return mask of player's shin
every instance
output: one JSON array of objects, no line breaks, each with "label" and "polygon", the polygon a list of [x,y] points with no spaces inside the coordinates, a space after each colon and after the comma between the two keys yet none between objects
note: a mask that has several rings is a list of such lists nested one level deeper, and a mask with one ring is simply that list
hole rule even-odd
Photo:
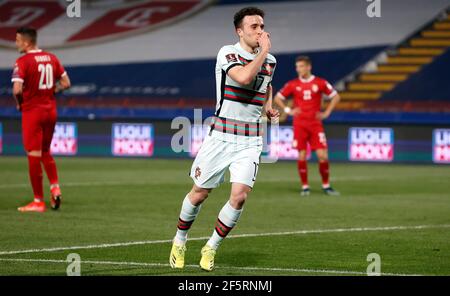
[{"label": "player's shin", "polygon": [[327,188],[330,187],[329,178],[329,162],[327,161],[322,161],[320,162],[319,163],[319,171],[322,178],[322,186],[323,188]]},{"label": "player's shin", "polygon": [[189,230],[198,214],[201,208],[201,205],[196,206],[191,203],[189,197],[189,193],[183,201],[183,202],[178,222],[177,228],[177,232],[174,239],[174,243],[178,245],[183,245],[186,243],[188,230]]},{"label": "player's shin", "polygon": [[308,188],[309,188],[308,181],[307,163],[306,160],[298,160],[297,163],[298,172],[301,180],[302,186],[303,189]]},{"label": "player's shin", "polygon": [[216,251],[220,244],[237,223],[242,213],[243,209],[238,210],[233,208],[228,201],[223,207],[220,212],[217,220],[215,228],[212,235],[206,244]]},{"label": "player's shin", "polygon": [[42,158],[41,160],[44,166],[50,185],[58,185],[58,177],[56,164],[54,159],[51,155],[49,151],[43,151],[42,154]]}]

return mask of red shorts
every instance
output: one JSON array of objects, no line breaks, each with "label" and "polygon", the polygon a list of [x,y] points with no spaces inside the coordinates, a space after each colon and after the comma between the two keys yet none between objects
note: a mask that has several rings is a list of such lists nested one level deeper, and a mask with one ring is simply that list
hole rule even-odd
[{"label": "red shorts", "polygon": [[55,126],[57,118],[57,112],[55,108],[50,109],[34,109],[27,111],[22,111],[22,131],[23,141],[24,147],[26,151],[49,151],[51,144]]},{"label": "red shorts", "polygon": [[326,138],[323,126],[320,122],[319,124],[305,125],[294,125],[294,136],[293,147],[300,151],[303,150],[307,150],[307,143],[310,143],[311,150],[324,149],[328,149]]}]

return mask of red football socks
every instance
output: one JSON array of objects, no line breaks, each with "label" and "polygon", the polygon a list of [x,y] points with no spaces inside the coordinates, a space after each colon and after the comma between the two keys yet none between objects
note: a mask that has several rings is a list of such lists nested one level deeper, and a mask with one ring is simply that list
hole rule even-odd
[{"label": "red football socks", "polygon": [[41,165],[41,157],[31,156],[28,155],[29,173],[30,180],[32,187],[34,195],[35,201],[42,201],[43,199],[43,177]]},{"label": "red football socks", "polygon": [[303,187],[308,187],[308,183],[307,166],[307,162],[305,161],[298,160],[297,162],[298,172],[301,179],[301,180]]},{"label": "red football socks", "polygon": [[48,178],[51,185],[58,184],[58,179],[56,163],[55,163],[54,159],[49,152],[45,152],[43,151],[41,160],[43,164]]},{"label": "red football socks", "polygon": [[325,162],[319,162],[319,171],[322,178],[322,184],[324,188],[329,187],[329,162],[327,161],[323,161]]}]

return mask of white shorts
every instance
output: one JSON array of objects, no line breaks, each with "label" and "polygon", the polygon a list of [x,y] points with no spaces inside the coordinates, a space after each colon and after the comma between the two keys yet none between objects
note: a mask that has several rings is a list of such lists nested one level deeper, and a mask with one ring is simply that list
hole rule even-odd
[{"label": "white shorts", "polygon": [[260,157],[262,150],[262,146],[254,146],[247,144],[240,144],[222,141],[208,135],[205,139],[193,163],[190,174],[195,184],[199,187],[208,189],[217,187],[224,182],[224,177],[227,167],[230,171],[230,182],[244,184],[253,187],[257,174],[260,161]]}]

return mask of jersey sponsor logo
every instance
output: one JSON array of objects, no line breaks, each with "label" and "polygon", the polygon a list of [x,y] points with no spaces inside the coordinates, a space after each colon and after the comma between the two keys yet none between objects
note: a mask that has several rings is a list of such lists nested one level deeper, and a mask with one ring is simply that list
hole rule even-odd
[{"label": "jersey sponsor logo", "polygon": [[[65,35],[57,38],[50,39],[45,47],[49,49],[70,46],[78,46],[107,41],[108,40],[126,37],[146,32],[165,26],[190,16],[212,3],[212,0],[194,0],[186,1],[169,0],[165,1],[141,1],[137,4],[124,4],[120,6],[102,6],[101,13],[96,13],[100,8],[92,9],[88,14],[89,8],[83,6],[84,11],[83,18],[85,24],[82,28],[69,29],[57,33]],[[63,1],[16,1],[10,0],[0,5],[0,45],[15,48],[15,33],[17,28],[23,26],[31,26],[38,30],[51,29],[51,23],[65,22],[68,17],[65,13],[66,9],[63,5],[69,5]]]},{"label": "jersey sponsor logo", "polygon": [[449,164],[450,162],[450,129],[437,129],[433,130],[433,162],[438,163],[445,163]]},{"label": "jersey sponsor logo", "polygon": [[58,122],[55,127],[51,145],[51,153],[55,155],[64,155],[68,156],[77,154],[78,141],[77,130],[77,124],[69,122]]},{"label": "jersey sponsor logo", "polygon": [[348,140],[349,150],[349,160],[354,161],[392,162],[394,158],[394,136],[393,129],[387,128],[354,127],[349,129],[349,136]]},{"label": "jersey sponsor logo", "polygon": [[238,60],[236,56],[236,54],[231,54],[233,53],[229,54],[228,54],[225,56],[228,63],[237,62]]},{"label": "jersey sponsor logo", "polygon": [[115,123],[112,127],[112,154],[115,156],[140,156],[149,157],[153,155],[154,149],[154,130],[152,124],[143,124],[121,123]]}]

